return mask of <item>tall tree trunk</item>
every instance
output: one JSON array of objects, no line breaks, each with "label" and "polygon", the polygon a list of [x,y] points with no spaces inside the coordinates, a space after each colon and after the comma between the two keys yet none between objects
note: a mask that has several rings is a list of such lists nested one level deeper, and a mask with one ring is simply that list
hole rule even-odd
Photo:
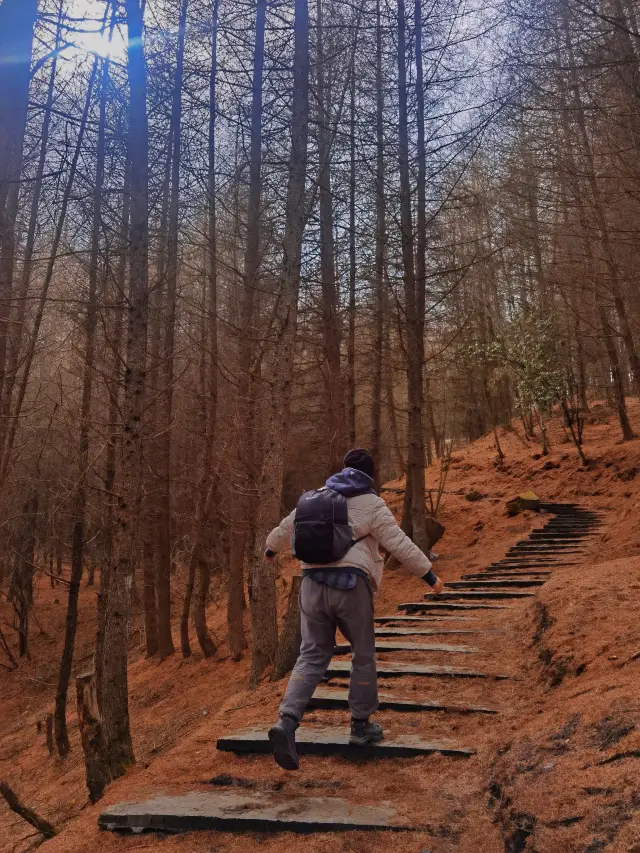
[{"label": "tall tree trunk", "polygon": [[65,757],[70,750],[66,719],[66,706],[76,637],[78,614],[78,598],[82,576],[85,545],[85,533],[89,459],[89,438],[93,384],[95,341],[98,316],[97,291],[105,163],[105,132],[109,62],[103,58],[100,88],[100,108],[93,203],[93,218],[88,290],[86,312],[84,320],[84,354],[82,396],[79,431],[79,477],[74,496],[71,571],[65,629],[65,636],[55,704],[54,720],[56,745],[60,756]]},{"label": "tall tree trunk", "polygon": [[[374,320],[372,367],[371,443],[371,451],[378,479],[380,476],[381,460],[382,402],[384,331],[385,283],[384,278],[386,242],[385,166],[384,151],[384,95],[382,71],[382,41],[381,0],[376,0],[376,53],[375,68],[376,102],[376,210],[374,276]],[[392,415],[395,424],[395,410]]]},{"label": "tall tree trunk", "polygon": [[[232,506],[232,521],[229,538],[229,587],[227,603],[227,621],[229,642],[232,660],[238,661],[242,658],[245,645],[243,614],[246,608],[244,589],[246,537],[245,517],[246,497],[236,485]],[[232,242],[232,254],[233,268],[235,275],[234,284],[243,295],[241,306],[245,311],[245,297],[250,296],[243,290],[244,282],[240,270],[239,256],[240,234],[239,130],[238,126],[235,142],[234,182],[233,193],[235,227]],[[240,393],[243,375],[239,379],[235,413],[236,423],[236,435],[233,443],[232,470],[236,471],[240,480],[244,483],[244,473],[242,460],[243,446],[250,438],[249,426],[242,418],[244,404]],[[239,328],[241,321],[236,301],[233,305],[232,319]],[[242,350],[242,339],[238,339],[238,364]]]},{"label": "tall tree trunk", "polygon": [[[217,254],[216,166],[217,66],[217,51],[219,0],[214,0],[212,14],[211,69],[209,83],[210,110],[209,115],[209,154],[207,192],[207,278],[204,302],[208,312],[208,334],[207,345],[204,353],[205,365],[207,352],[209,357],[209,368],[205,375],[205,414],[204,459],[202,481],[199,486],[199,499],[206,508],[207,487],[209,483],[214,489],[212,504],[217,503],[218,489],[212,484],[216,478],[214,470],[215,459],[218,397],[218,339]],[[199,644],[206,657],[215,654],[216,648],[207,628],[206,609],[211,573],[209,561],[200,560],[201,574],[194,616],[194,621]],[[214,506],[209,505],[209,514],[202,513],[204,526],[208,521]],[[244,637],[240,640],[244,646]]]},{"label": "tall tree trunk", "polygon": [[416,357],[419,361],[421,380],[420,393],[422,461],[423,470],[425,463],[425,445],[422,415],[424,408],[429,411],[428,423],[430,428],[430,437],[426,443],[427,463],[432,464],[431,437],[436,440],[435,434],[433,434],[434,421],[430,395],[425,401],[423,380],[425,355],[424,342],[426,307],[426,248],[427,244],[426,205],[426,159],[424,113],[424,79],[422,49],[422,0],[415,0],[414,8],[415,44],[417,127],[417,222],[416,245],[416,274],[415,278],[416,298],[416,327],[415,334],[419,348]]},{"label": "tall tree trunk", "polygon": [[357,268],[356,221],[356,150],[355,137],[356,115],[356,94],[355,61],[352,61],[350,72],[350,135],[349,139],[350,157],[349,188],[349,291],[347,379],[348,437],[349,443],[352,447],[356,445],[356,290]]},{"label": "tall tree trunk", "polygon": [[117,499],[114,490],[116,474],[116,464],[120,439],[120,389],[122,382],[122,346],[126,277],[127,270],[130,205],[129,163],[125,168],[125,182],[123,194],[119,246],[119,257],[115,275],[114,302],[115,306],[110,344],[111,352],[111,360],[107,387],[109,400],[108,435],[105,463],[104,486],[106,497],[106,508],[103,532],[103,550],[98,597],[95,666],[97,696],[100,705],[102,693],[102,675],[104,640],[104,627],[108,594],[107,587],[109,576],[108,567],[112,565],[113,557],[113,537],[115,522]]},{"label": "tall tree trunk", "polygon": [[288,434],[286,415],[290,402],[298,310],[303,235],[305,222],[305,185],[307,161],[309,114],[309,43],[308,0],[296,0],[294,28],[294,74],[289,171],[285,217],[283,272],[280,287],[280,309],[272,381],[272,392],[259,490],[260,497],[255,538],[250,558],[253,643],[251,683],[255,685],[265,669],[274,659],[277,647],[277,607],[274,570],[271,563],[265,564],[263,558],[264,538],[270,527],[277,523],[281,508],[285,448]]},{"label": "tall tree trunk", "polygon": [[148,467],[151,475],[147,493],[143,549],[143,599],[146,653],[148,657],[153,657],[159,649],[157,591],[158,528],[162,520],[161,491],[157,481],[160,464],[159,458],[160,454],[161,430],[158,411],[161,400],[160,369],[165,295],[167,279],[168,227],[172,164],[173,160],[173,128],[170,124],[167,142],[167,150],[164,165],[158,236],[158,251],[155,263],[155,278],[152,289],[149,335],[149,355],[147,375],[147,385],[149,400],[146,410]]},{"label": "tall tree trunk", "polygon": [[143,43],[143,21],[139,0],[126,0],[128,43],[129,112],[128,139],[130,174],[130,280],[128,310],[128,330],[125,363],[122,460],[113,561],[110,565],[104,628],[101,707],[112,778],[119,778],[134,761],[129,718],[127,661],[131,597],[138,542],[138,527],[142,497],[142,445],[141,422],[144,405],[148,310],[148,149],[148,126],[146,96],[146,66]]},{"label": "tall tree trunk", "polygon": [[[254,346],[252,342],[255,297],[260,280],[261,199],[262,191],[262,122],[264,50],[267,0],[258,0],[256,11],[252,91],[248,210],[244,262],[244,284],[240,319],[241,335],[239,351],[238,415],[239,419],[239,447],[242,460],[244,497],[238,501],[237,517],[242,527],[233,532],[237,540],[232,547],[232,553],[237,562],[234,571],[239,573],[244,560],[244,549],[248,546],[250,563],[253,543],[256,484],[257,474],[254,444],[256,409],[255,373],[259,368],[254,365]],[[268,661],[273,658],[277,637],[277,624],[275,620],[275,584],[273,576],[267,573],[256,578],[249,564],[249,587],[253,632],[252,682],[259,668],[258,660],[264,658]],[[245,547],[239,548],[240,542],[244,537]]]},{"label": "tall tree trunk", "polygon": [[164,659],[174,651],[171,629],[171,600],[170,591],[171,567],[171,439],[173,400],[175,327],[179,244],[178,237],[179,220],[182,99],[185,35],[188,0],[182,0],[178,28],[178,45],[171,114],[172,138],[171,189],[169,209],[168,232],[166,318],[163,360],[163,387],[162,426],[159,457],[160,483],[158,528],[157,577],[158,633],[160,658]]},{"label": "tall tree trunk", "polygon": [[418,547],[426,551],[429,545],[426,528],[425,485],[424,478],[425,464],[424,441],[422,425],[422,410],[424,345],[422,332],[424,320],[424,298],[417,292],[414,262],[414,238],[411,205],[411,187],[409,167],[409,146],[407,104],[406,45],[406,21],[404,0],[398,0],[398,34],[399,156],[401,229],[405,308],[407,331],[408,437],[408,486],[410,491],[412,536]]},{"label": "tall tree trunk", "polygon": [[317,0],[316,5],[317,18],[316,95],[318,106],[318,126],[317,135],[319,168],[318,182],[320,228],[320,265],[322,304],[323,368],[326,400],[324,405],[327,421],[327,465],[330,473],[340,468],[346,437],[345,402],[341,362],[341,342],[342,338],[339,305],[339,291],[335,263],[333,200],[331,176],[331,120],[331,78],[327,71],[324,47],[323,0]]}]

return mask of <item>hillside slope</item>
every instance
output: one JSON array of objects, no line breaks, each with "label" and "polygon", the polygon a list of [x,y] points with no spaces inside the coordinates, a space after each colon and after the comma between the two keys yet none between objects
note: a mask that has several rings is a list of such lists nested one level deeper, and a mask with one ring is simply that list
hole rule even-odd
[{"label": "hillside slope", "polygon": [[[159,840],[156,836],[122,838],[97,831],[97,815],[105,804],[138,799],[157,793],[208,790],[211,777],[227,774],[263,790],[323,795],[337,790],[351,801],[373,805],[389,801],[422,832],[408,835],[322,835],[294,840],[296,851],[396,850],[490,853],[523,851],[589,853],[605,850],[640,853],[638,764],[640,705],[640,604],[640,498],[635,477],[640,474],[640,441],[619,446],[615,420],[602,408],[586,428],[587,469],[580,466],[557,421],[551,423],[552,455],[539,459],[539,447],[511,431],[501,437],[507,461],[500,471],[494,465],[491,437],[455,452],[446,491],[440,516],[446,527],[438,570],[447,582],[501,558],[508,547],[542,522],[533,512],[510,519],[504,513],[504,500],[528,488],[549,500],[570,500],[601,513],[605,523],[578,565],[559,569],[532,602],[493,616],[483,627],[499,634],[485,636],[469,663],[513,675],[510,682],[404,684],[402,690],[500,705],[501,718],[451,717],[438,713],[400,719],[387,711],[379,716],[391,734],[411,731],[428,738],[448,737],[475,748],[478,754],[464,763],[437,756],[413,760],[395,759],[366,766],[335,759],[306,759],[299,774],[286,776],[265,757],[237,758],[214,750],[217,737],[255,723],[266,726],[274,716],[284,683],[265,682],[255,691],[247,690],[248,662],[232,664],[225,645],[223,591],[208,614],[220,646],[216,660],[173,658],[161,664],[143,658],[138,614],[131,652],[131,711],[137,766],[109,789],[101,805],[87,805],[82,758],[74,716],[71,708],[72,755],[64,761],[48,755],[41,723],[52,706],[64,619],[64,590],[39,581],[32,660],[1,676],[0,715],[0,778],[6,778],[24,800],[64,831],[41,848],[48,853],[130,850],[198,851],[282,848],[281,838],[203,834]],[[377,613],[389,613],[399,601],[419,600],[424,585],[399,571],[388,572],[376,605]],[[89,662],[95,629],[95,592],[82,588],[77,670]],[[0,801],[0,852],[27,849],[31,830]],[[307,719],[329,725],[345,722],[340,714],[317,711]],[[293,563],[286,563],[280,581],[280,604],[284,607]],[[631,405],[632,420],[640,425],[640,404]],[[482,500],[468,502],[465,493],[480,491]],[[402,498],[391,491],[390,505],[397,510]],[[427,474],[428,485],[437,485],[438,470]],[[429,663],[451,662],[435,655]]]}]

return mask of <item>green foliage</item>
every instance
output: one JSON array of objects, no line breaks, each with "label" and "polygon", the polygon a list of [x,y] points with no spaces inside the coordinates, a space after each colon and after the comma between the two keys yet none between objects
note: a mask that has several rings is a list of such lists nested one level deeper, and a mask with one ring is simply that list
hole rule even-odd
[{"label": "green foliage", "polygon": [[518,406],[525,412],[534,407],[541,411],[547,410],[566,395],[566,382],[565,369],[561,362],[551,318],[533,315],[518,317],[491,341],[485,344],[477,342],[468,349],[467,358],[476,364],[482,361],[490,372],[490,378],[494,383],[503,373],[508,372],[516,393]]}]

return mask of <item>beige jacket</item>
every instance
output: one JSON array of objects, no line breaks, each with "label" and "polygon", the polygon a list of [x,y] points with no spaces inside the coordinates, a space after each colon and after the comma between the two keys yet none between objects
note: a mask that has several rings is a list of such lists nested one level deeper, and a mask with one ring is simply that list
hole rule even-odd
[{"label": "beige jacket", "polygon": [[[356,567],[363,570],[368,574],[373,590],[379,590],[382,579],[383,560],[379,550],[380,546],[401,562],[410,573],[420,577],[424,576],[433,566],[427,557],[400,528],[386,503],[376,494],[364,494],[347,498],[348,516],[354,539],[365,538],[352,546],[343,559],[326,566],[326,568]],[[294,527],[295,509],[268,536],[266,546],[271,551],[278,552],[290,547]],[[319,568],[302,562],[302,569]]]}]

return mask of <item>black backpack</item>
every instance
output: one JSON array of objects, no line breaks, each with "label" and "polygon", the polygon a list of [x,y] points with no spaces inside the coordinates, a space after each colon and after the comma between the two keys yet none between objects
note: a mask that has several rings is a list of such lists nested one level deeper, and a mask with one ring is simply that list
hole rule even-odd
[{"label": "black backpack", "polygon": [[353,546],[365,538],[354,540],[352,529],[349,523],[346,497],[335,490],[325,487],[303,493],[297,502],[292,545],[292,551],[297,558],[306,563],[318,565],[330,564],[341,560]]}]

